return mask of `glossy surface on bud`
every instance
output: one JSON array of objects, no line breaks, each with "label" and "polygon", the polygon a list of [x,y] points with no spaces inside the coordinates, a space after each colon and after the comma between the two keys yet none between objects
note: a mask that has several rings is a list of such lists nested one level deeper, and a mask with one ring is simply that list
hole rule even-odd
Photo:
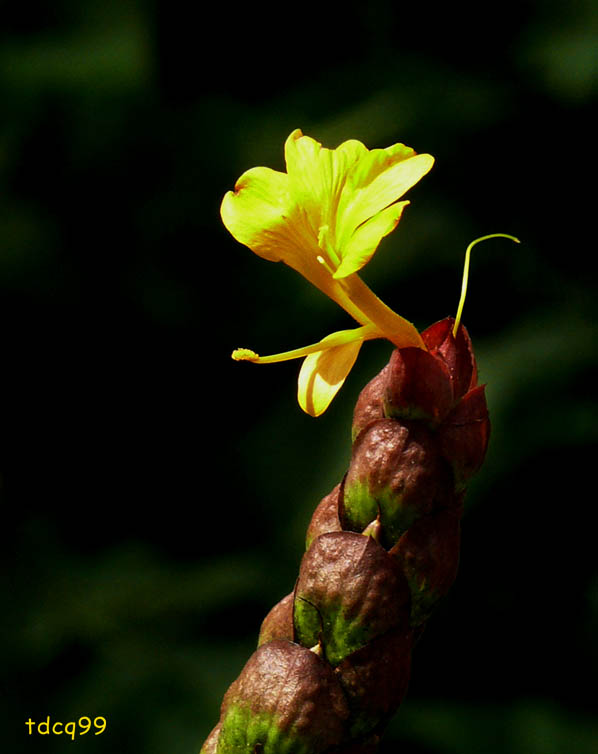
[{"label": "glossy surface on bud", "polygon": [[466,483],[480,468],[484,460],[489,442],[490,430],[490,424],[484,390],[484,386],[477,386],[468,392],[456,406],[442,426],[439,432],[440,446],[443,454],[452,464],[458,489],[464,489]]},{"label": "glossy surface on bud", "polygon": [[219,736],[220,730],[220,724],[217,724],[214,728],[206,740],[199,754],[216,754],[217,750]]},{"label": "glossy surface on bud", "polygon": [[440,599],[444,597],[456,578],[459,560],[460,534],[460,522],[459,511],[444,510],[421,519],[414,523],[390,552],[398,558],[411,590],[411,626],[418,626],[428,619]]},{"label": "glossy surface on bud", "polygon": [[320,503],[315,510],[309,525],[306,536],[306,549],[308,549],[316,538],[322,534],[333,532],[341,530],[341,526],[338,513],[339,501],[339,497],[341,486],[339,483]]},{"label": "glossy surface on bud", "polygon": [[404,623],[409,611],[409,588],[396,560],[370,537],[348,532],[320,535],[303,557],[295,592],[294,619],[296,640],[305,646],[314,646],[321,640],[325,659],[333,666],[338,665],[343,659],[375,638]]},{"label": "glossy surface on bud", "polygon": [[400,422],[390,419],[383,419],[371,423],[359,436],[353,447],[352,459],[343,486],[339,516],[344,529],[361,531],[379,515],[382,526],[381,543],[390,548],[415,520],[449,503],[453,485],[452,473],[446,461],[439,453],[435,435],[419,422]]},{"label": "glossy surface on bud", "polygon": [[411,633],[407,630],[400,628],[375,639],[359,650],[349,656],[338,665],[335,672],[347,697],[351,714],[348,723],[349,731],[352,738],[358,738],[371,732],[394,713],[400,704],[407,690],[410,674],[412,642]]},{"label": "glossy surface on bud", "polygon": [[258,647],[266,643],[275,639],[293,641],[294,637],[293,620],[293,603],[294,593],[290,593],[277,603],[270,611],[262,622],[258,642]]},{"label": "glossy surface on bud", "polygon": [[387,381],[387,375],[389,368],[388,364],[362,389],[355,406],[353,415],[352,434],[352,441],[354,442],[361,431],[367,427],[371,422],[385,417],[384,408],[384,397]]},{"label": "glossy surface on bud", "polygon": [[436,424],[442,421],[450,409],[453,399],[453,393],[449,371],[443,360],[438,359],[426,351],[414,347],[394,350],[389,361],[384,394],[384,410],[387,417],[399,419],[420,419]]},{"label": "glossy surface on bud", "polygon": [[454,402],[461,397],[472,387],[477,384],[477,368],[470,338],[464,326],[460,324],[456,337],[453,336],[454,318],[448,317],[432,325],[422,332],[422,338],[432,356],[444,363],[448,370],[451,382]]},{"label": "glossy surface on bud", "polygon": [[259,752],[265,754],[319,754],[342,742],[348,711],[345,696],[331,667],[308,649],[287,641],[272,641],[259,648],[251,657],[238,678],[227,691],[223,702],[216,754],[234,754]]}]

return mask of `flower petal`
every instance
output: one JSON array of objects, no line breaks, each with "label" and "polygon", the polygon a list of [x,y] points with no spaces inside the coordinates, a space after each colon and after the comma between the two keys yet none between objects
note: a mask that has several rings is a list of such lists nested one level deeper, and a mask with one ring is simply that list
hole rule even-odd
[{"label": "flower petal", "polygon": [[371,258],[375,252],[382,238],[394,230],[400,219],[404,208],[408,205],[409,201],[402,201],[391,205],[375,215],[356,229],[348,243],[344,248],[341,262],[333,277],[336,279],[340,279],[360,270]]},{"label": "flower petal", "polygon": [[292,196],[303,208],[313,233],[317,238],[321,226],[328,225],[334,238],[338,203],[348,175],[354,166],[369,153],[367,148],[358,140],[349,140],[332,150],[324,147],[313,138],[303,135],[300,129],[295,129],[288,138],[285,145],[285,157]]},{"label": "flower petal", "polygon": [[[236,183],[235,191],[226,192],[221,205],[221,216],[225,226],[237,241],[246,245],[258,255],[270,261],[282,261],[297,271],[315,286],[336,302],[361,324],[367,324],[341,286],[318,260],[322,251],[318,246],[318,237],[312,233],[305,210],[297,204],[296,197],[291,195],[289,187],[289,175],[264,167],[256,167],[245,172]],[[307,137],[300,137],[305,148],[317,143]]]},{"label": "flower petal", "polygon": [[290,211],[289,179],[286,174],[264,167],[256,167],[245,172],[238,180],[233,191],[226,192],[221,205],[221,216],[225,226],[236,240],[248,246],[257,254],[271,261],[279,261],[284,258],[284,249],[288,242],[288,234],[286,218]]},{"label": "flower petal", "polygon": [[339,301],[340,288],[318,261],[319,250],[317,241],[306,222],[305,214],[290,193],[288,175],[263,167],[256,167],[245,172],[236,183],[234,191],[226,192],[221,205],[221,216],[225,226],[237,241],[246,245],[256,254],[270,261],[282,261],[297,271],[334,300],[354,315],[349,303]]},{"label": "flower petal", "polygon": [[298,400],[302,409],[310,415],[316,417],[322,414],[328,407],[345,380],[356,360],[363,341],[363,339],[332,347],[307,356],[304,361],[300,371],[298,383]]},{"label": "flower petal", "polygon": [[[432,156],[427,154],[417,154],[403,145],[396,145],[388,150],[375,150],[356,166],[352,175],[346,185],[339,206],[339,217],[337,235],[337,242],[342,251],[350,241],[351,237],[358,227],[379,212],[395,202],[410,188],[418,182],[432,167],[434,160]],[[390,152],[385,162],[379,157],[372,163],[371,154]]]},{"label": "flower petal", "polygon": [[349,184],[351,190],[357,190],[369,185],[382,173],[392,166],[416,155],[415,150],[401,143],[397,143],[387,148],[367,150],[353,170],[350,177]]}]

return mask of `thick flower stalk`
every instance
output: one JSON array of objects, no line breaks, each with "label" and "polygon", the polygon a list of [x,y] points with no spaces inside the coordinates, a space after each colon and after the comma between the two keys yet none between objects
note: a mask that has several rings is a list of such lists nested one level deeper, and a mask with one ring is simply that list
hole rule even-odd
[{"label": "thick flower stalk", "polygon": [[361,392],[353,414],[351,461],[344,477],[318,505],[308,527],[305,552],[293,590],[274,607],[262,622],[257,648],[223,699],[220,718],[200,754],[374,754],[388,721],[399,706],[408,688],[412,650],[431,614],[452,585],[458,568],[461,517],[466,484],[484,461],[490,428],[483,385],[479,385],[471,340],[460,322],[471,246],[467,249],[463,291],[457,318],[443,319],[422,332],[384,305],[356,275],[375,251],[382,237],[395,227],[407,202],[396,201],[430,169],[433,160],[402,145],[369,152],[360,142],[350,141],[331,151],[295,130],[286,142],[287,174],[257,167],[244,174],[222,202],[222,218],[233,235],[262,257],[288,263],[339,304],[359,323],[360,327],[327,336],[314,345],[264,358],[247,349],[236,349],[233,358],[261,363],[304,357],[298,392],[300,407],[316,416],[324,411],[346,378],[365,339],[384,337],[396,346],[387,365]]}]

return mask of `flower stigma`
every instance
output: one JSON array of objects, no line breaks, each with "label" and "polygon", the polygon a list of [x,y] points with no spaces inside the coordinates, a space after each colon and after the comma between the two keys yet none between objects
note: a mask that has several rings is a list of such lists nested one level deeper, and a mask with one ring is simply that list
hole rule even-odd
[{"label": "flower stigma", "polygon": [[486,235],[476,239],[469,244],[466,250],[462,280],[461,294],[455,319],[455,323],[452,331],[453,337],[456,337],[459,327],[467,292],[470,262],[471,249],[480,242],[495,238],[506,238],[514,242],[519,244],[520,240],[514,236],[502,233],[497,233]]}]

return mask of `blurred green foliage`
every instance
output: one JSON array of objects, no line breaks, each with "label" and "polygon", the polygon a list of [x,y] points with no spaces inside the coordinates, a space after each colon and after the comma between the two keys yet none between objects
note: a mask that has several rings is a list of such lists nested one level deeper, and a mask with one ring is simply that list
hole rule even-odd
[{"label": "blurred green foliage", "polygon": [[385,1],[295,5],[274,16],[265,6],[216,4],[198,9],[176,0],[64,0],[4,5],[0,42],[0,181],[0,301],[3,352],[0,448],[5,537],[2,742],[8,752],[61,752],[72,743],[57,736],[27,736],[25,720],[107,717],[106,733],[85,739],[86,751],[195,753],[217,718],[222,695],[250,654],[265,611],[292,588],[311,511],[343,474],[349,457],[351,408],[361,388],[388,360],[388,344],[368,342],[345,386],[323,418],[304,417],[294,399],[297,363],[261,367],[231,362],[229,352],[241,344],[268,353],[298,346],[350,325],[344,314],[290,270],[261,261],[227,235],[218,218],[220,198],[244,170],[257,164],[282,169],[282,142],[295,126],[333,147],[345,138],[360,138],[371,148],[401,141],[437,157],[436,167],[410,194],[412,205],[365,272],[364,278],[388,304],[422,328],[456,310],[464,248],[474,237],[493,232],[513,233],[523,240],[519,247],[497,239],[475,251],[464,320],[473,337],[492,412],[493,436],[488,461],[469,494],[460,578],[416,650],[409,698],[390,728],[381,752],[543,754],[596,751],[598,731],[588,690],[597,670],[598,580],[593,532],[596,378],[592,161],[596,130],[598,7],[593,0],[405,7]]}]

